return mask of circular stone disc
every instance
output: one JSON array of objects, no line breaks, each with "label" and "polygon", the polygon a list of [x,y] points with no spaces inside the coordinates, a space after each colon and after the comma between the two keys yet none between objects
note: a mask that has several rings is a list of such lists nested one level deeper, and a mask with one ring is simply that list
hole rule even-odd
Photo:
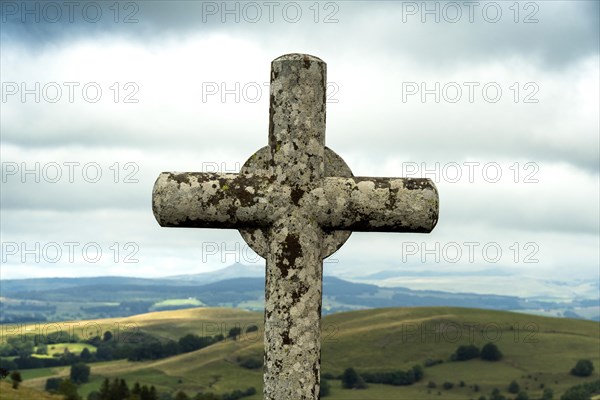
[{"label": "circular stone disc", "polygon": [[[248,228],[246,229],[239,229],[239,231],[245,241],[258,255],[266,259],[268,252],[267,233],[265,228]],[[326,177],[352,177],[353,175],[350,169],[343,159],[331,149],[325,146],[325,160],[324,165]],[[253,154],[244,164],[241,169],[241,173],[267,174],[270,156],[269,146],[265,146]],[[351,231],[334,230],[336,231],[324,231],[322,251],[322,258],[328,257],[340,248],[351,235]]]}]

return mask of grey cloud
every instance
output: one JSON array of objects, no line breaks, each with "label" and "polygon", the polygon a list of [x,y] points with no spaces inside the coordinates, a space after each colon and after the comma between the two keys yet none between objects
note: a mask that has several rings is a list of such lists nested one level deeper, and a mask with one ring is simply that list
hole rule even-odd
[{"label": "grey cloud", "polygon": [[[455,63],[466,58],[470,60],[500,59],[516,55],[538,59],[551,68],[561,68],[573,61],[597,52],[599,40],[599,4],[594,1],[554,1],[519,3],[518,22],[514,22],[517,12],[512,3],[483,1],[471,3],[459,1],[429,2],[427,6],[431,10],[437,3],[437,16],[426,13],[422,2],[357,2],[345,1],[318,3],[280,2],[273,9],[273,22],[269,21],[269,7],[263,2],[249,2],[259,6],[261,17],[256,19],[254,6],[249,7],[247,2],[150,1],[146,2],[123,2],[115,24],[115,12],[107,2],[81,2],[81,10],[75,13],[74,23],[69,21],[66,13],[57,23],[51,23],[41,10],[41,23],[33,23],[33,17],[26,17],[26,23],[21,23],[21,15],[6,15],[7,22],[3,24],[5,39],[24,42],[33,47],[54,45],[82,36],[101,36],[112,35],[144,43],[196,33],[241,34],[271,43],[284,41],[311,47],[324,45],[334,52],[347,52],[362,48],[371,53],[400,54],[420,60],[442,65]],[[102,18],[93,23],[87,22],[81,11],[86,3],[96,3],[103,11]],[[297,7],[302,14],[297,23],[292,23]],[[122,22],[130,13],[137,23]],[[233,14],[221,13],[226,9],[234,10],[236,6],[238,11]],[[501,12],[497,22],[487,22],[496,20],[496,8]],[[123,9],[128,4],[134,4],[136,8]],[[329,17],[337,23],[323,23]],[[539,22],[523,23],[528,18]],[[216,14],[206,13],[215,7]],[[460,9],[461,17],[457,18],[456,9]],[[471,22],[470,7],[474,10]]]}]

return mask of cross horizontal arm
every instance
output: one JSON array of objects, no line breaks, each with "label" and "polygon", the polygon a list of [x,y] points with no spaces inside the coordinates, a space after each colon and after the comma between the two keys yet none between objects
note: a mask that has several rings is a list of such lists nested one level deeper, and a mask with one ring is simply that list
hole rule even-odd
[{"label": "cross horizontal arm", "polygon": [[439,202],[437,189],[431,180],[420,178],[389,178],[355,177],[346,178],[336,177],[328,177],[324,179],[322,189],[314,189],[311,194],[316,197],[317,211],[317,220],[322,228],[340,230],[394,232],[431,232],[437,223],[439,211]]},{"label": "cross horizontal arm", "polygon": [[160,226],[167,227],[237,228],[259,227],[270,221],[268,216],[272,214],[272,207],[269,203],[266,196],[271,184],[270,178],[252,174],[191,173],[178,173],[162,172],[155,183],[153,191],[153,213]]}]

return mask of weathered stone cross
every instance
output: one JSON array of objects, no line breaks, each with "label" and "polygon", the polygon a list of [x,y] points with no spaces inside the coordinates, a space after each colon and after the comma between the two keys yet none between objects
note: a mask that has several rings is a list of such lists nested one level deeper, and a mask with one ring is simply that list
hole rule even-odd
[{"label": "weathered stone cross", "polygon": [[337,250],[354,231],[407,232],[429,233],[438,221],[438,192],[429,179],[353,177],[346,163],[325,145],[326,63],[316,57],[303,54],[288,54],[275,59],[271,64],[269,145],[259,150],[245,163],[240,174],[200,173],[161,173],[153,189],[153,212],[160,226],[168,227],[235,228],[258,254],[266,259],[264,398],[271,400],[319,399],[320,382],[320,340],[322,293],[322,260]]}]

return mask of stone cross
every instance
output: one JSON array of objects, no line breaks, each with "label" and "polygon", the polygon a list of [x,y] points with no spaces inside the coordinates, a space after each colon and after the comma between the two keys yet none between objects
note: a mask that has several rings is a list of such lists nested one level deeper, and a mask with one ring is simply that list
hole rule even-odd
[{"label": "stone cross", "polygon": [[237,228],[251,248],[266,259],[266,276],[264,330],[264,399],[275,400],[318,399],[320,386],[320,343],[323,259],[339,249],[353,231],[408,232],[429,233],[438,221],[438,193],[430,179],[354,177],[342,158],[325,146],[326,98],[326,63],[316,57],[304,54],[286,54],[271,63],[269,129],[268,144],[249,158],[239,174],[221,173],[161,173],[153,188],[153,213],[162,227]]}]

